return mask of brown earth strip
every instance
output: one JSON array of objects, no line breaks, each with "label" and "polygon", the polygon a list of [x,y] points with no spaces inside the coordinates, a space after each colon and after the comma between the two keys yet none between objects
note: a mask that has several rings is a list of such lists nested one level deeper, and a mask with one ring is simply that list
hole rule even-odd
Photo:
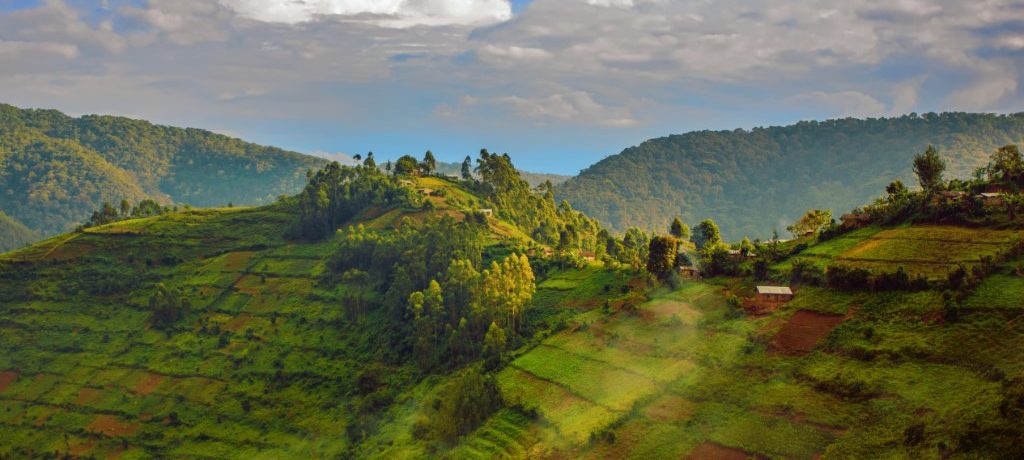
[{"label": "brown earth strip", "polygon": [[829,315],[806,310],[798,310],[775,336],[772,341],[772,347],[776,350],[786,354],[799,355],[808,353],[816,346],[819,341],[825,337],[845,319],[841,315]]},{"label": "brown earth strip", "polygon": [[86,406],[98,400],[102,394],[102,390],[94,388],[86,387],[82,387],[79,392],[74,404],[80,406]]},{"label": "brown earth strip", "polygon": [[144,396],[151,394],[165,379],[163,375],[148,373],[138,380],[133,389],[133,392],[139,395]]},{"label": "brown earth strip", "polygon": [[103,414],[96,417],[86,428],[87,431],[98,433],[110,437],[116,437],[129,436],[138,430],[139,424],[125,422],[116,416]]},{"label": "brown earth strip", "polygon": [[17,380],[18,374],[14,371],[6,371],[0,372],[0,392],[2,392],[12,383]]}]

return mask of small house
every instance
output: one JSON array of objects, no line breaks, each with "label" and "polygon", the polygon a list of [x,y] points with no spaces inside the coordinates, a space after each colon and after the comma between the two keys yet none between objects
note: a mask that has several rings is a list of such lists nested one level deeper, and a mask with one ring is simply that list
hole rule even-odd
[{"label": "small house", "polygon": [[592,261],[596,260],[596,254],[592,251],[583,251],[582,250],[581,255],[584,259],[588,261]]},{"label": "small house", "polygon": [[701,279],[701,274],[699,268],[692,266],[683,266],[679,268],[679,273],[681,277],[691,279]]},{"label": "small house", "polygon": [[419,193],[425,196],[429,196],[429,195],[433,194],[434,190],[430,188],[422,188],[418,190]]},{"label": "small house", "polygon": [[491,217],[493,216],[493,209],[489,208],[484,208],[479,210],[479,212],[486,216]]},{"label": "small house", "polygon": [[767,304],[776,304],[790,301],[794,298],[794,294],[789,287],[779,286],[757,286],[755,299],[758,303]]},{"label": "small house", "polygon": [[945,202],[953,203],[957,203],[963,200],[967,196],[966,192],[958,191],[941,191],[933,195],[931,199],[931,204],[936,205]]},{"label": "small house", "polygon": [[445,174],[444,177],[451,180],[456,181],[458,181],[459,180],[461,176],[458,174]]},{"label": "small house", "polygon": [[982,193],[976,196],[982,204],[986,207],[1000,207],[1005,205],[1005,201],[1004,197],[1002,193],[993,193],[985,192],[987,193]]}]

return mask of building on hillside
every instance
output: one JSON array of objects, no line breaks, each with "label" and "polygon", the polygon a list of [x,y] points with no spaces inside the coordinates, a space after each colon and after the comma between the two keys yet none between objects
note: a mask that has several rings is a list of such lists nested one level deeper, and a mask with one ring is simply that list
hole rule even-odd
[{"label": "building on hillside", "polygon": [[429,196],[429,195],[433,194],[434,190],[430,188],[422,188],[418,190],[419,193],[425,196]]},{"label": "building on hillside", "polygon": [[1005,205],[1005,199],[1003,193],[993,193],[985,192],[987,193],[982,193],[976,196],[981,202],[984,207],[1001,207]]},{"label": "building on hillside", "polygon": [[756,257],[756,254],[752,252],[745,253],[740,249],[728,249],[728,255],[732,258],[737,260],[752,259]]},{"label": "building on hillside", "polygon": [[794,298],[794,294],[791,288],[782,286],[757,286],[755,300],[760,303],[777,304],[788,302]]},{"label": "building on hillside", "polygon": [[843,228],[857,228],[862,227],[871,223],[871,216],[866,213],[849,213],[841,216],[841,220]]},{"label": "building on hillside", "polygon": [[581,251],[580,255],[586,260],[588,261],[592,261],[596,260],[596,254],[592,251]]},{"label": "building on hillside", "polygon": [[444,177],[451,180],[456,181],[457,181],[462,177],[458,174],[445,174]]},{"label": "building on hillside", "polygon": [[692,266],[683,266],[679,268],[679,275],[684,278],[693,279],[700,279],[702,275],[698,267]]},{"label": "building on hillside", "polygon": [[494,215],[493,209],[489,208],[481,208],[483,209],[479,209],[479,212],[486,216],[491,217]]},{"label": "building on hillside", "polygon": [[951,203],[959,203],[967,196],[967,192],[957,191],[939,191],[931,197],[931,204],[936,205],[944,202]]}]

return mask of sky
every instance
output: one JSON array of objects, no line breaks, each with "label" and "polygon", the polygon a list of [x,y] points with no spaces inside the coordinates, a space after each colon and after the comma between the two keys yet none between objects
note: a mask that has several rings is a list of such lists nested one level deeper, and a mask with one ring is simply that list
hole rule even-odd
[{"label": "sky", "polygon": [[1024,110],[1020,76],[1024,73],[1024,0],[927,1],[923,0],[715,0],[0,0],[0,101],[22,107],[55,108],[73,115],[96,113],[142,118],[163,124],[204,128],[256,142],[319,155],[373,153],[383,159],[432,150],[442,161],[458,161],[483,149],[509,153],[519,167],[530,171],[573,174],[604,157],[654,137],[696,130],[747,128],[838,117],[872,117],[943,111],[1017,112]]}]

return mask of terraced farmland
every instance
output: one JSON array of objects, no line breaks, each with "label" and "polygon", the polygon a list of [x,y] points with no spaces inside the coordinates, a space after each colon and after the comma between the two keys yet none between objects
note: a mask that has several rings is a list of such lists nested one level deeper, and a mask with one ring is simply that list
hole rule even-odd
[{"label": "terraced farmland", "polygon": [[921,275],[933,280],[945,278],[947,274],[961,264],[969,268],[979,263],[983,257],[995,257],[1005,253],[1024,239],[1024,232],[1011,230],[922,225],[884,229],[873,227],[859,229],[813,246],[803,251],[797,256],[777,265],[775,269],[788,269],[795,260],[806,260],[822,268],[833,262],[854,267],[864,268],[877,273],[893,271],[896,267],[903,266],[911,276]]}]

